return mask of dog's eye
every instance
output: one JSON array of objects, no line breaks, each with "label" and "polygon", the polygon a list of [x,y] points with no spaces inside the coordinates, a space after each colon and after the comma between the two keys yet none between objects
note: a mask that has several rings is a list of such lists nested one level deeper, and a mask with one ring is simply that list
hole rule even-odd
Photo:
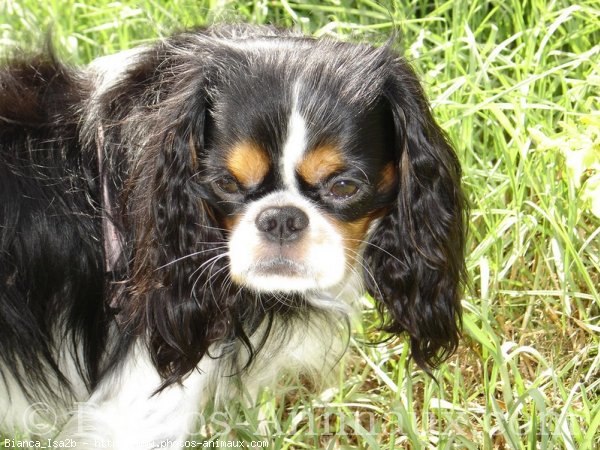
[{"label": "dog's eye", "polygon": [[343,179],[335,182],[331,186],[329,191],[330,195],[340,200],[348,199],[354,196],[359,190],[359,186],[355,181]]},{"label": "dog's eye", "polygon": [[229,177],[225,177],[220,179],[215,182],[216,186],[222,191],[227,194],[236,194],[240,193],[240,188],[237,182],[233,178]]}]

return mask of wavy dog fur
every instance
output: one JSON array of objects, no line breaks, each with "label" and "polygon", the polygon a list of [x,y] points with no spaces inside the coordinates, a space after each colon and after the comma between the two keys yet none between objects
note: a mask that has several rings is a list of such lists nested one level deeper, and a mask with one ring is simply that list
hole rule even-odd
[{"label": "wavy dog fur", "polygon": [[[344,352],[350,318],[357,314],[356,301],[365,290],[376,300],[385,331],[408,336],[413,359],[427,371],[453,352],[458,344],[461,282],[464,270],[465,205],[460,183],[461,167],[445,135],[433,119],[422,88],[411,67],[390,48],[314,39],[267,27],[229,26],[181,33],[152,45],[101,59],[84,68],[68,68],[51,56],[13,59],[0,70],[0,394],[0,429],[32,428],[23,413],[38,400],[69,412],[74,401],[85,401],[82,412],[68,420],[59,437],[77,438],[84,449],[93,435],[112,440],[114,448],[127,449],[137,440],[184,438],[191,425],[187,415],[217,395],[226,402],[242,387],[254,396],[260,386],[273,383],[284,368],[325,376]],[[234,153],[249,159],[251,185],[244,185]],[[244,259],[237,241],[249,241],[249,267],[237,273],[235,264]],[[323,258],[335,268],[315,269]],[[288,288],[300,279],[308,288]]]}]

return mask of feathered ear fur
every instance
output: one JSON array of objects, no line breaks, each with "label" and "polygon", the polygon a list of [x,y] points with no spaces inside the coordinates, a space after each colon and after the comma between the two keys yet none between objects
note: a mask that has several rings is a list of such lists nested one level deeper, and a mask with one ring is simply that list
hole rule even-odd
[{"label": "feathered ear fur", "polygon": [[[150,355],[164,382],[162,388],[179,381],[193,369],[207,352],[211,344],[227,335],[228,308],[231,298],[228,294],[225,241],[209,205],[203,199],[198,177],[197,157],[203,151],[208,105],[204,72],[209,64],[187,65],[164,49],[165,53],[156,52],[156,60],[134,68],[115,90],[113,103],[123,110],[109,116],[120,118],[113,127],[107,127],[107,141],[120,142],[129,149],[133,172],[125,183],[124,215],[127,238],[132,249],[129,257],[129,275],[121,304],[125,335],[143,335],[148,341]],[[131,100],[131,92],[136,90],[137,99]],[[122,98],[116,98],[119,90],[124,93]],[[171,62],[172,68],[164,69]]]},{"label": "feathered ear fur", "polygon": [[460,287],[464,269],[464,232],[465,203],[460,183],[461,171],[457,158],[445,136],[432,117],[425,97],[417,78],[410,67],[402,60],[396,59],[391,64],[391,73],[383,89],[394,121],[395,149],[399,182],[397,202],[380,223],[372,235],[365,252],[366,266],[370,272],[365,278],[369,292],[378,302],[386,331],[397,334],[406,332],[410,338],[412,356],[418,365],[428,370],[453,352],[458,344],[460,313]]}]

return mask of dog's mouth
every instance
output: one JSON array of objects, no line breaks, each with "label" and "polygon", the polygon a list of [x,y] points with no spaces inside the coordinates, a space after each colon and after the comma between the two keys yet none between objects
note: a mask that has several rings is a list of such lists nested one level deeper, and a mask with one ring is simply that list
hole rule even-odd
[{"label": "dog's mouth", "polygon": [[282,256],[259,260],[254,263],[240,276],[236,276],[238,282],[259,292],[301,293],[317,289],[319,284],[314,273],[305,264]]},{"label": "dog's mouth", "polygon": [[297,277],[304,278],[308,276],[308,272],[305,266],[293,260],[281,256],[274,258],[260,261],[255,264],[252,270],[256,275],[263,276]]}]

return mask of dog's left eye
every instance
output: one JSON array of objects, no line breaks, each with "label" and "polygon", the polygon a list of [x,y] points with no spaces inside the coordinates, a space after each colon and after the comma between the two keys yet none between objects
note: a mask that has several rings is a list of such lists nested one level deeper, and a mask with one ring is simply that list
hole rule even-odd
[{"label": "dog's left eye", "polygon": [[229,177],[225,177],[220,179],[215,182],[216,186],[222,191],[227,194],[236,194],[240,193],[240,188],[237,182],[233,178]]},{"label": "dog's left eye", "polygon": [[329,191],[330,195],[339,200],[343,200],[348,199],[354,196],[359,190],[359,186],[357,182],[350,180],[346,179],[342,179],[337,181],[332,184]]}]

